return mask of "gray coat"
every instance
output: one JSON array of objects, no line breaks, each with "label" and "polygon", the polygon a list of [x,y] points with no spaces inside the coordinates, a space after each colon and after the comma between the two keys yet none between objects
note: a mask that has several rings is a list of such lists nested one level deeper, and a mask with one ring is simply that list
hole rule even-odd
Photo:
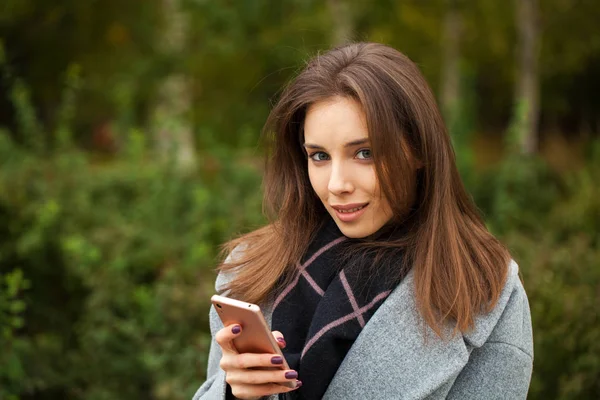
[{"label": "gray coat", "polygon": [[[518,265],[513,261],[510,266],[510,272],[497,305],[490,313],[478,317],[473,331],[443,341],[425,326],[419,316],[415,302],[413,273],[409,274],[382,304],[363,329],[343,361],[325,393],[325,400],[377,399],[525,399],[528,391],[533,365],[533,346],[531,321],[528,300],[518,275]],[[225,372],[218,367],[222,351],[213,339],[210,350],[206,382],[199,389],[192,400],[220,400],[225,398]],[[213,335],[223,326],[215,310],[210,310],[210,328]],[[218,276],[216,286],[217,290],[228,280],[224,276]],[[261,308],[270,324],[271,310],[268,305]]]}]

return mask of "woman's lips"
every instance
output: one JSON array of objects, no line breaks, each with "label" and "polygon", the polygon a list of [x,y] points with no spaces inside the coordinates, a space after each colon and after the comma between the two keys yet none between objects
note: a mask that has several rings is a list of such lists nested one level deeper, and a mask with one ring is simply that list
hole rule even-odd
[{"label": "woman's lips", "polygon": [[[370,204],[366,203],[362,205],[358,204],[357,205],[341,206],[332,206],[339,220],[343,222],[352,222],[356,220],[364,213],[366,208]],[[348,211],[353,210],[355,211]]]}]

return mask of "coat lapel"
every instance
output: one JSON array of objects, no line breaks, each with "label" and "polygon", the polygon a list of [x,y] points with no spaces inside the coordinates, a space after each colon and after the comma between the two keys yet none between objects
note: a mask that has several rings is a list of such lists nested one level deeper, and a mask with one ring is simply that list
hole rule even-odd
[{"label": "coat lapel", "polygon": [[390,398],[397,399],[415,399],[444,397],[468,360],[470,351],[460,334],[443,342],[424,323],[419,317],[415,302],[414,289],[414,279],[411,271],[371,318],[349,351],[329,386],[324,398],[329,400],[355,398],[368,399]]},{"label": "coat lapel", "polygon": [[[472,349],[483,345],[495,327],[509,301],[515,285],[520,284],[517,264],[511,260],[507,279],[497,304],[492,312],[477,317],[475,321],[476,329],[463,335],[449,336],[446,341],[442,341],[425,325],[418,313],[415,300],[413,271],[411,271],[378,309],[365,326],[344,359],[325,394],[324,400],[369,399],[440,399],[445,398],[457,377],[467,363]],[[272,300],[263,307],[270,325]]]}]

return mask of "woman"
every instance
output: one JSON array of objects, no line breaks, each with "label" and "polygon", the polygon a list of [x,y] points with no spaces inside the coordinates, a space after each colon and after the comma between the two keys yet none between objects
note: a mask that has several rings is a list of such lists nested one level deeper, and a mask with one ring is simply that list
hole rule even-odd
[{"label": "woman", "polygon": [[[381,44],[359,43],[337,48],[312,60],[285,90],[269,116],[265,130],[269,152],[265,177],[265,201],[272,223],[230,242],[226,249],[232,253],[220,267],[216,291],[232,297],[260,304],[292,370],[254,369],[282,363],[275,354],[238,354],[231,342],[242,331],[239,325],[223,327],[216,313],[211,309],[212,346],[210,351],[207,380],[199,389],[194,399],[259,398],[263,396],[316,399],[526,398],[534,359],[528,300],[508,251],[487,231],[460,179],[451,143],[432,93],[416,66],[400,52]],[[297,381],[295,390],[276,383],[285,381]]]}]

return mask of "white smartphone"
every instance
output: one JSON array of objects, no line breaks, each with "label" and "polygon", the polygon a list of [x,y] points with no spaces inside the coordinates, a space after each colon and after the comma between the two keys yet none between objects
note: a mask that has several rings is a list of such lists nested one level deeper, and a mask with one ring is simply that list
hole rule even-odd
[{"label": "white smartphone", "polygon": [[[232,341],[238,353],[255,353],[259,354],[268,353],[272,353],[280,355],[283,360],[283,364],[267,369],[290,369],[288,364],[280,348],[272,334],[259,306],[254,304],[241,301],[218,295],[212,295],[211,301],[224,325],[239,324],[242,328],[241,334]],[[292,388],[296,388],[296,382],[292,381],[279,384]]]}]

